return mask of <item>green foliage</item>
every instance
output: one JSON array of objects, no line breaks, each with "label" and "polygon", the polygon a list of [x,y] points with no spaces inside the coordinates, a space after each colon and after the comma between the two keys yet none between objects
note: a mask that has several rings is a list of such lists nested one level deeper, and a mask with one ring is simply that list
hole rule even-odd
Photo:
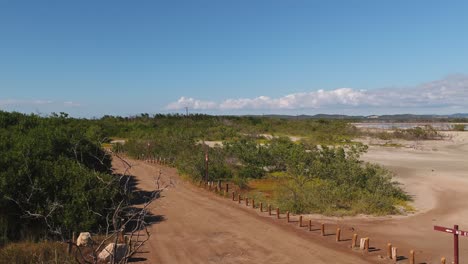
[{"label": "green foliage", "polygon": [[[268,171],[270,175],[278,175],[277,181],[282,183],[278,185],[275,197],[282,207],[293,212],[314,212],[328,214],[351,214],[362,213],[381,214],[396,213],[395,205],[397,201],[405,201],[409,199],[391,178],[390,173],[381,167],[360,162],[360,155],[367,150],[367,146],[357,143],[351,143],[352,137],[358,134],[355,128],[342,121],[322,120],[291,120],[272,118],[248,117],[210,117],[201,115],[181,116],[171,116],[137,117],[123,121],[121,128],[128,127],[128,134],[112,135],[131,138],[123,147],[133,157],[140,155],[169,158],[179,171],[197,181],[203,180],[205,173],[205,151],[209,151],[209,180],[228,179],[241,188],[247,188],[249,179],[263,178]],[[267,140],[262,133],[276,135],[294,135],[303,137],[302,142],[293,142],[287,137],[273,137]],[[208,148],[203,146],[203,140],[223,140],[223,147]],[[405,133],[422,138],[433,130],[416,130]]]},{"label": "green foliage", "polygon": [[439,133],[436,129],[429,125],[422,127],[417,127],[406,129],[395,129],[392,133],[392,131],[386,132],[388,131],[374,132],[364,132],[363,135],[374,137],[385,140],[395,139],[414,140],[433,140],[442,139],[443,135]]},{"label": "green foliage", "polygon": [[55,114],[48,118],[42,118],[35,115],[28,115],[0,112],[0,179],[0,244],[10,240],[25,238],[34,240],[51,235],[68,234],[72,231],[87,230],[97,230],[104,220],[99,214],[105,214],[112,204],[112,200],[119,196],[119,183],[115,181],[110,173],[111,159],[100,147],[98,138],[99,132],[97,128],[90,126],[88,121],[69,119],[66,114]]},{"label": "green foliage", "polygon": [[379,166],[361,162],[358,157],[366,150],[365,146],[357,145],[349,147],[333,147],[323,146],[307,150],[302,146],[298,146],[289,153],[286,173],[278,175],[280,180],[285,180],[284,184],[278,186],[276,195],[278,204],[287,210],[297,213],[318,213],[332,215],[351,215],[360,213],[381,215],[398,213],[395,207],[396,202],[402,200],[408,202],[409,198],[392,179],[390,172]]},{"label": "green foliage", "polygon": [[454,124],[453,126],[453,130],[456,131],[465,131],[465,124]]}]

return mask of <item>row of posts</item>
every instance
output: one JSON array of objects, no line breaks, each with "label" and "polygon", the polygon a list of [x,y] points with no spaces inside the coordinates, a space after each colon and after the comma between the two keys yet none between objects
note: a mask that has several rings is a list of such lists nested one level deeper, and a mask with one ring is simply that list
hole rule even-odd
[{"label": "row of posts", "polygon": [[[351,242],[351,248],[354,249],[360,248],[359,249],[364,252],[370,252],[370,238],[368,237],[360,238],[358,247],[358,234],[354,233]],[[208,190],[219,192],[223,191],[223,195],[226,196],[229,192],[229,184],[226,183],[223,190],[221,186],[221,181],[213,182],[215,181],[210,181],[205,184]],[[302,215],[299,215],[298,219],[298,227],[308,227],[308,231],[315,231],[320,230],[322,236],[326,236],[325,227],[325,223],[321,224],[319,229],[313,229],[312,220],[310,220],[304,225],[304,220]],[[254,199],[249,199],[248,197],[242,198],[241,194],[237,194],[232,191],[231,196],[232,201],[237,201],[239,205],[244,200],[246,206],[250,206],[255,209],[256,208],[256,204]],[[398,254],[398,248],[393,246],[390,242],[387,245],[387,255],[386,257],[396,263],[400,258]],[[415,264],[415,251],[410,249],[408,260],[410,264]],[[338,227],[336,230],[335,237],[336,242],[341,242],[341,228]],[[272,211],[272,207],[269,203],[266,207],[266,212],[271,216],[273,215]],[[260,212],[264,212],[264,205],[261,201],[258,205]],[[286,219],[288,223],[291,222],[290,216],[290,212],[288,210],[286,213]],[[277,219],[280,219],[280,209],[276,208],[275,214]],[[446,264],[446,259],[444,256],[441,260],[441,264]]]},{"label": "row of posts", "polygon": [[144,156],[144,154],[142,154],[137,158],[140,160],[142,160],[148,163],[163,165],[169,165],[171,160],[171,159],[160,157],[153,156],[147,157]]}]

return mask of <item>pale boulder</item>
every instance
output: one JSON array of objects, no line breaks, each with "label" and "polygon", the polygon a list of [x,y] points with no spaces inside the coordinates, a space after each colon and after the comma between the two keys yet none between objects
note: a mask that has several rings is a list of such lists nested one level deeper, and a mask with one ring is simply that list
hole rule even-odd
[{"label": "pale boulder", "polygon": [[90,245],[91,241],[91,234],[88,232],[81,232],[78,238],[77,239],[77,243],[76,241],[77,246],[86,246]]},{"label": "pale boulder", "polygon": [[[113,255],[115,255],[115,260],[115,261],[119,261],[126,257],[127,252],[129,247],[125,244],[120,244],[110,243],[99,253],[98,258],[101,261],[110,262],[112,254]],[[114,246],[115,248],[115,254],[114,253]]]}]

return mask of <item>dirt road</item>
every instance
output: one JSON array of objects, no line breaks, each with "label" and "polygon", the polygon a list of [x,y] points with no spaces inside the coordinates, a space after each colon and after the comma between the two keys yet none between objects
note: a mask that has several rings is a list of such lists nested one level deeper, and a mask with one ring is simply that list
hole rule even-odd
[{"label": "dirt road", "polygon": [[[284,216],[279,220],[275,217],[234,202],[193,186],[181,180],[174,169],[132,160],[128,160],[133,166],[129,172],[137,178],[137,187],[142,190],[151,191],[155,189],[154,180],[161,168],[163,185],[172,182],[172,187],[164,191],[162,197],[152,204],[151,212],[163,219],[154,223],[150,229],[152,236],[143,250],[141,256],[141,263],[280,263],[354,263],[377,263],[377,253],[371,253],[366,256],[359,252],[354,252],[349,247],[351,233],[342,232],[346,241],[337,243],[331,230],[326,230],[332,235],[323,237],[316,231],[309,232],[306,228],[300,228],[293,223],[287,224]],[[119,172],[124,172],[125,164],[118,160],[114,160],[114,168]]]},{"label": "dirt road", "polygon": [[[468,197],[468,132],[445,132],[449,139],[441,141],[429,141],[411,142],[411,147],[396,148],[382,147],[371,147],[369,151],[363,158],[369,161],[379,163],[383,165],[396,173],[396,179],[403,184],[404,189],[413,196],[417,213],[408,217],[391,217],[381,220],[368,219],[364,221],[347,221],[347,223],[355,225],[370,232],[375,236],[383,238],[398,245],[407,253],[411,248],[416,250],[418,254],[423,256],[419,260],[428,263],[439,263],[442,256],[446,256],[449,264],[453,259],[453,236],[445,233],[433,231],[433,226],[438,225],[450,227],[457,223],[462,230],[468,230],[468,208],[466,204]],[[468,263],[468,237],[460,237],[460,251],[461,263]],[[405,146],[409,142],[400,142]]]}]

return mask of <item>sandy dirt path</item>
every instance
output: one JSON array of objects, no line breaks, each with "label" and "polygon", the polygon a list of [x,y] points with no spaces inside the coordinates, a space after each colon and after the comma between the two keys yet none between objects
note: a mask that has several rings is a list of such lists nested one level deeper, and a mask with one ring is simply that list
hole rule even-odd
[{"label": "sandy dirt path", "polygon": [[[396,180],[404,184],[403,188],[414,197],[414,205],[417,209],[417,213],[406,217],[389,217],[378,220],[372,218],[351,220],[342,221],[368,232],[383,245],[389,241],[400,248],[403,254],[407,256],[410,249],[414,249],[419,256],[418,263],[439,263],[442,256],[447,257],[447,264],[453,260],[453,236],[445,233],[433,231],[433,226],[438,225],[450,227],[457,223],[462,230],[468,230],[468,132],[445,132],[450,136],[450,140],[438,141],[432,141],[412,142],[413,148],[370,147],[369,152],[364,156],[365,160],[381,164],[396,173]],[[460,263],[468,263],[468,237],[460,237]],[[404,146],[409,142],[402,142]]]},{"label": "sandy dirt path", "polygon": [[[155,189],[154,180],[161,168],[162,176],[162,184],[172,182],[173,186],[163,192],[163,196],[151,205],[151,210],[153,214],[164,219],[151,225],[150,231],[152,235],[141,255],[141,263],[298,263],[377,263],[377,256],[375,252],[365,256],[348,248],[350,241],[336,243],[333,235],[321,237],[318,232],[310,232],[293,224],[287,224],[285,218],[278,220],[274,217],[231,201],[196,187],[181,180],[174,169],[132,160],[128,160],[133,166],[128,172],[137,178],[137,187],[142,190],[151,191]],[[123,162],[115,159],[114,166],[117,172],[122,172],[126,169]],[[344,232],[343,236],[348,238],[352,234]]]}]

